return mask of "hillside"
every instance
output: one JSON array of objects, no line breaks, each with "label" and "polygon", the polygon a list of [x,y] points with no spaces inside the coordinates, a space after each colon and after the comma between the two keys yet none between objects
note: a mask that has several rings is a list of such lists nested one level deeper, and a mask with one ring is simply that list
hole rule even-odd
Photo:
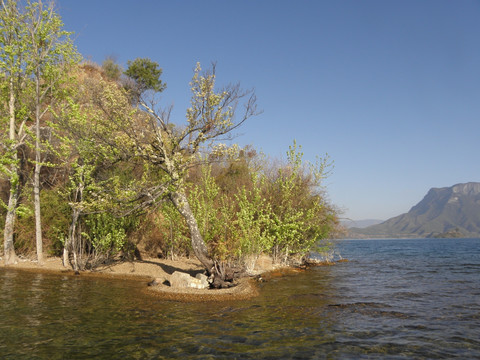
[{"label": "hillside", "polygon": [[341,221],[341,225],[347,228],[365,228],[369,226],[376,225],[381,223],[385,221],[384,220],[372,219],[356,220],[352,220],[349,219]]},{"label": "hillside", "polygon": [[409,212],[390,219],[380,224],[362,228],[351,228],[348,236],[352,238],[359,237],[364,238],[368,237],[377,238],[422,237],[480,237],[480,183],[471,182],[443,188],[432,188],[420,202],[411,208]]}]

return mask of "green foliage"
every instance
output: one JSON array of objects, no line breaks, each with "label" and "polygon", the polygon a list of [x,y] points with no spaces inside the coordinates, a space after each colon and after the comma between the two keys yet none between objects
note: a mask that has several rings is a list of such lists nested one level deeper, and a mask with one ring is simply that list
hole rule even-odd
[{"label": "green foliage", "polygon": [[[60,196],[55,189],[42,191],[41,195],[41,199],[43,207],[42,216],[42,222],[44,225],[42,228],[43,240],[46,251],[53,255],[60,255],[63,245],[63,241],[67,235],[71,219],[71,212],[67,202]],[[17,217],[17,226],[15,232],[15,247],[22,253],[27,254],[35,251],[34,239],[35,235],[35,226],[33,204],[31,188],[28,186],[23,189],[22,194],[23,201],[17,209],[16,213]],[[4,213],[0,212],[3,217]],[[0,229],[4,225],[1,224]]]},{"label": "green foliage", "polygon": [[67,200],[71,208],[77,208],[84,213],[98,212],[105,209],[105,200],[98,197],[98,193],[102,191],[102,184],[95,181],[95,176],[96,166],[93,164],[87,164],[77,160],[71,164],[71,173],[69,177],[69,181],[64,188],[61,193]]},{"label": "green foliage", "polygon": [[303,154],[300,147],[294,142],[287,153],[287,165],[277,170],[276,177],[272,179],[269,190],[274,216],[274,225],[272,229],[275,238],[273,254],[277,261],[286,261],[290,255],[302,256],[316,248],[320,240],[328,236],[335,225],[336,218],[335,211],[329,206],[321,192],[321,182],[327,176],[329,167],[328,158],[322,159],[315,165],[302,163]]},{"label": "green foliage", "polygon": [[328,173],[329,166],[328,159],[321,159],[315,164],[304,163],[301,148],[294,143],[287,153],[287,162],[274,171],[268,163],[254,160],[256,153],[250,149],[231,151],[217,151],[209,156],[214,165],[202,167],[200,177],[193,176],[189,199],[203,235],[217,259],[228,261],[236,260],[250,268],[254,260],[263,253],[272,255],[277,262],[287,262],[294,258],[298,260],[310,251],[329,247],[327,239],[336,226],[336,213],[326,200],[322,192],[321,182]]},{"label": "green foliage", "polygon": [[211,173],[211,167],[207,165],[201,166],[201,176],[197,183],[190,185],[189,202],[195,215],[201,233],[210,250],[213,257],[220,260],[226,260],[231,254],[229,250],[232,246],[228,236],[231,212],[226,209],[227,206],[225,197],[220,194],[220,189]]},{"label": "green foliage", "polygon": [[51,81],[42,85],[42,90],[50,91],[59,84],[62,77],[68,70],[69,66],[78,63],[80,56],[76,50],[70,37],[73,33],[63,30],[63,23],[60,17],[54,10],[53,3],[45,7],[41,2],[30,2],[26,9],[26,24],[28,28],[28,37],[23,40],[27,41],[30,49],[29,58],[26,58],[27,66],[34,75]]},{"label": "green foliage", "polygon": [[35,232],[33,203],[31,197],[30,188],[24,188],[21,192],[23,202],[17,207],[16,212],[16,219],[17,225],[15,229],[15,246],[17,250],[23,253],[28,254],[34,250],[34,245],[33,241]]},{"label": "green foliage", "polygon": [[204,165],[200,170],[200,176],[191,176],[189,200],[202,233],[215,259],[222,261],[237,261],[251,268],[255,260],[262,253],[272,255],[277,262],[289,262],[293,257],[298,261],[310,251],[327,249],[329,245],[328,238],[336,226],[336,213],[326,200],[322,192],[321,182],[328,173],[328,158],[319,160],[315,165],[304,163],[301,148],[294,143],[287,152],[287,163],[274,172],[266,165],[252,160],[256,155],[253,151],[247,161],[244,151],[235,151],[236,155],[225,158],[217,153],[214,158],[216,162],[211,165]]},{"label": "green foliage", "polygon": [[[71,34],[63,30],[63,24],[52,3],[46,6],[41,2],[28,1],[24,4],[13,0],[1,2],[0,13],[0,142],[0,172],[10,183],[10,196],[11,202],[9,228],[15,229],[15,215],[21,223],[24,218],[31,215],[23,211],[29,207],[17,201],[26,201],[17,197],[25,183],[20,180],[20,172],[31,169],[25,163],[29,162],[36,165],[34,183],[35,189],[39,191],[40,187],[39,179],[41,165],[53,166],[46,158],[46,153],[50,150],[55,153],[54,147],[42,135],[40,122],[53,104],[63,96],[63,87],[68,80],[67,74],[70,70],[70,66],[78,61],[79,57],[70,38]],[[37,240],[39,259],[43,251],[41,236]],[[5,244],[14,242],[10,232],[5,237]],[[34,160],[25,145],[35,150]],[[35,201],[38,206],[41,198],[35,197]],[[16,229],[17,235],[26,229]],[[30,128],[33,119],[34,127]],[[36,217],[40,221],[40,213]]]},{"label": "green foliage", "polygon": [[135,84],[135,92],[139,95],[148,90],[152,90],[155,92],[161,92],[166,89],[166,85],[160,78],[163,71],[157,63],[147,58],[139,58],[127,62],[128,67],[124,74],[134,80]]},{"label": "green foliage", "polygon": [[[215,68],[203,73],[198,63],[191,82],[192,97],[184,127],[169,123],[168,114],[155,112],[142,98],[146,91],[160,92],[165,89],[158,64],[148,59],[129,61],[126,73],[131,83],[119,84],[122,69],[110,57],[103,62],[103,73],[78,70],[78,77],[68,76],[54,88],[41,94],[53,96],[58,89],[58,102],[50,108],[55,115],[50,124],[56,143],[41,142],[42,152],[53,154],[59,162],[41,162],[59,170],[58,190],[45,191],[41,198],[45,205],[46,237],[56,252],[62,244],[58,239],[69,239],[71,225],[78,225],[79,245],[81,251],[111,256],[125,248],[128,236],[139,224],[137,217],[121,217],[126,213],[144,215],[141,226],[156,242],[164,256],[186,255],[192,251],[189,239],[191,229],[172,202],[165,202],[177,191],[185,192],[203,238],[214,261],[245,263],[263,253],[273,255],[277,261],[288,261],[293,257],[302,256],[317,245],[329,245],[318,241],[329,237],[336,224],[336,213],[326,200],[321,185],[329,169],[328,159],[313,165],[304,163],[301,148],[295,144],[288,150],[286,163],[275,169],[252,149],[209,147],[220,138],[228,138],[230,132],[256,112],[253,93],[240,91],[238,86],[230,86],[220,90],[215,89]],[[0,123],[5,131],[8,120],[6,104],[10,90],[8,76],[21,74],[28,68],[17,65],[19,51],[25,50],[20,43],[13,43],[0,50]],[[0,150],[0,172],[15,185],[19,180],[17,169],[21,160],[13,156],[18,138],[7,139],[6,131],[0,135],[3,146]],[[50,83],[60,72],[59,64],[74,46],[67,40],[64,47],[53,54],[49,65],[42,63],[42,90],[46,90]],[[54,40],[47,35],[56,31],[60,38],[67,39],[70,34],[62,32],[60,19],[55,17],[49,27],[42,28],[36,39],[40,50]],[[16,117],[29,119],[31,102],[17,101]],[[235,118],[236,105],[246,97],[245,111],[239,119]],[[17,92],[17,99],[27,99],[32,90]],[[15,129],[26,128],[29,122],[17,122]],[[30,215],[26,213],[19,218],[25,222]],[[3,22],[7,26],[16,28],[13,22]],[[207,151],[202,158],[198,155],[203,149]],[[58,209],[58,219],[51,209]],[[30,72],[24,79],[33,79]],[[32,11],[39,8],[30,4]],[[136,103],[132,107],[132,94]]]},{"label": "green foliage", "polygon": [[[31,81],[27,78],[31,73],[27,68],[24,57],[29,51],[28,41],[24,41],[27,36],[27,27],[25,23],[26,16],[17,8],[17,1],[9,0],[1,3],[0,12],[0,176],[10,182],[10,192],[11,206],[8,210],[9,213],[15,215],[18,205],[17,201],[21,190],[20,174],[21,166],[19,147],[23,144],[29,106],[27,94],[31,93]],[[8,243],[13,245],[13,238],[9,236],[9,239],[5,238],[5,246]],[[9,222],[10,227],[14,226],[15,216]],[[2,202],[2,207],[7,205]]]},{"label": "green foliage", "polygon": [[63,241],[68,235],[68,231],[71,220],[71,211],[70,207],[56,189],[48,190],[44,189],[41,194],[42,212],[42,230],[44,237],[44,242],[47,249],[50,254],[58,256],[60,255],[63,248]]},{"label": "green foliage", "polygon": [[171,202],[166,202],[161,207],[154,218],[159,231],[161,231],[163,242],[161,246],[162,253],[167,257],[171,257],[173,259],[178,256],[189,254],[191,250],[190,240],[187,227],[184,219],[173,205]]},{"label": "green foliage", "polygon": [[247,190],[244,186],[241,190],[235,197],[239,208],[236,217],[235,225],[238,226],[238,232],[240,245],[238,250],[239,256],[246,255],[252,255],[256,258],[263,252],[269,251],[272,247],[274,238],[271,233],[272,221],[272,211],[271,206],[261,192],[264,185],[265,177],[259,179],[257,175],[253,173],[253,190]]},{"label": "green foliage", "polygon": [[217,234],[218,231],[217,226],[217,208],[216,210],[217,197],[219,193],[219,189],[215,182],[215,180],[211,175],[211,170],[207,165],[202,168],[202,176],[199,184],[191,189],[189,199],[190,204],[196,216],[199,228],[207,244],[213,240]]},{"label": "green foliage", "polygon": [[95,251],[98,253],[110,256],[110,255],[114,255],[123,249],[127,242],[127,231],[137,222],[127,218],[117,218],[108,213],[100,213],[85,216],[85,222],[87,231],[82,234],[90,241],[90,242]]}]

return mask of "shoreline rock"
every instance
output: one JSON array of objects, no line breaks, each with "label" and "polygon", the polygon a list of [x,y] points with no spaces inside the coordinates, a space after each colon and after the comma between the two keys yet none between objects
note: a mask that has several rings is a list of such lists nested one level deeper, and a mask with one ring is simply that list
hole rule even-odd
[{"label": "shoreline rock", "polygon": [[145,291],[159,299],[165,300],[185,302],[214,302],[233,301],[248,300],[260,295],[254,279],[250,278],[241,278],[233,287],[220,289],[212,289],[208,288],[200,289],[191,288],[187,287],[183,288],[173,288],[167,285],[160,285],[146,288]]},{"label": "shoreline rock", "polygon": [[206,275],[198,273],[194,278],[187,273],[176,271],[170,276],[170,280],[169,280],[171,288],[180,288],[178,289],[186,288],[203,289],[208,288],[210,284],[208,283]]}]

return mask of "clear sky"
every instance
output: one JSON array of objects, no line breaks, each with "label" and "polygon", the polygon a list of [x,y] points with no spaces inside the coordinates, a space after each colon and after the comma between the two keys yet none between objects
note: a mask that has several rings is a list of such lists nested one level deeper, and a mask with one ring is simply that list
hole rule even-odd
[{"label": "clear sky", "polygon": [[406,212],[421,199],[431,187],[445,187],[464,182],[480,181],[479,141],[480,133],[480,1],[476,0],[390,0],[289,1],[277,0],[180,0],[57,0],[57,7],[67,30],[74,31],[75,44],[85,58],[100,63],[109,55],[114,55],[121,65],[138,57],[147,57],[161,64],[167,87],[161,98],[165,105],[174,105],[172,121],[182,123],[189,99],[189,83],[197,60],[206,68],[212,61],[217,62],[218,84],[240,81],[243,88],[255,88],[262,114],[252,119],[240,130],[242,134],[236,141],[242,145],[249,144],[273,157],[282,157],[294,139],[303,146],[306,159],[311,161],[328,153],[335,164],[332,175],[324,181],[331,201],[344,210],[344,217],[354,219],[386,219]]}]

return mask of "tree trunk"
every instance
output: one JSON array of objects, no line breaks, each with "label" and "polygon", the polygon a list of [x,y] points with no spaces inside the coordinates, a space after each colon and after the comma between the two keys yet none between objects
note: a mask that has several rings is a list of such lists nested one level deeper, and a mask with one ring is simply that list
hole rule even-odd
[{"label": "tree trunk", "polygon": [[39,264],[43,264],[43,246],[42,229],[41,218],[40,195],[40,173],[41,165],[37,162],[35,166],[34,179],[34,198],[35,220],[36,247],[37,259]]},{"label": "tree trunk", "polygon": [[19,176],[17,160],[18,161],[17,149],[13,148],[17,145],[15,142],[16,138],[15,125],[15,101],[13,79],[10,79],[9,86],[10,95],[9,98],[9,139],[12,143],[13,155],[9,179],[10,181],[10,189],[7,213],[5,218],[4,237],[4,247],[5,265],[11,264],[16,262],[16,257],[13,240],[14,236],[14,230],[16,211],[18,205],[19,193]]},{"label": "tree trunk", "polygon": [[197,258],[204,266],[207,270],[209,274],[213,274],[215,271],[215,264],[208,254],[208,250],[203,238],[199,230],[197,221],[191,209],[187,198],[183,189],[179,189],[171,194],[171,198],[175,206],[180,213],[186,220],[191,236],[191,242],[193,250]]},{"label": "tree trunk", "polygon": [[70,253],[73,253],[74,260],[71,264],[73,269],[78,272],[78,266],[77,251],[78,245],[76,240],[77,238],[77,227],[78,221],[80,214],[80,210],[75,208],[73,209],[72,220],[71,225],[70,225],[68,238],[64,246],[63,255],[63,266],[67,268],[67,264],[70,263],[69,257]]},{"label": "tree trunk", "polygon": [[65,245],[64,244],[63,255],[63,266],[66,268],[69,260],[69,253],[68,249],[69,245],[69,239],[67,239]]},{"label": "tree trunk", "polygon": [[[79,270],[78,259],[78,254],[81,249],[78,241],[78,237],[81,236],[78,226],[78,221],[80,217],[82,210],[78,207],[72,206],[72,221],[69,229],[69,233],[68,238],[64,246],[63,257],[63,264],[65,268],[69,262],[69,257],[71,251],[74,259],[72,266],[75,272]],[[77,187],[74,197],[74,202],[80,203],[83,199],[83,195],[84,185],[82,181]]]},{"label": "tree trunk", "polygon": [[39,264],[43,264],[43,245],[42,232],[41,215],[40,192],[40,182],[41,160],[40,137],[40,123],[39,82],[39,77],[37,74],[36,89],[37,94],[36,99],[36,104],[35,115],[36,119],[35,126],[36,137],[35,142],[35,158],[34,181],[34,198],[35,220],[36,249],[37,253],[37,259]]},{"label": "tree trunk", "polygon": [[8,204],[7,215],[6,213],[4,232],[4,249],[5,265],[16,263],[17,259],[14,248],[14,229],[16,213],[16,210],[18,202],[18,187],[12,185],[11,187]]}]

